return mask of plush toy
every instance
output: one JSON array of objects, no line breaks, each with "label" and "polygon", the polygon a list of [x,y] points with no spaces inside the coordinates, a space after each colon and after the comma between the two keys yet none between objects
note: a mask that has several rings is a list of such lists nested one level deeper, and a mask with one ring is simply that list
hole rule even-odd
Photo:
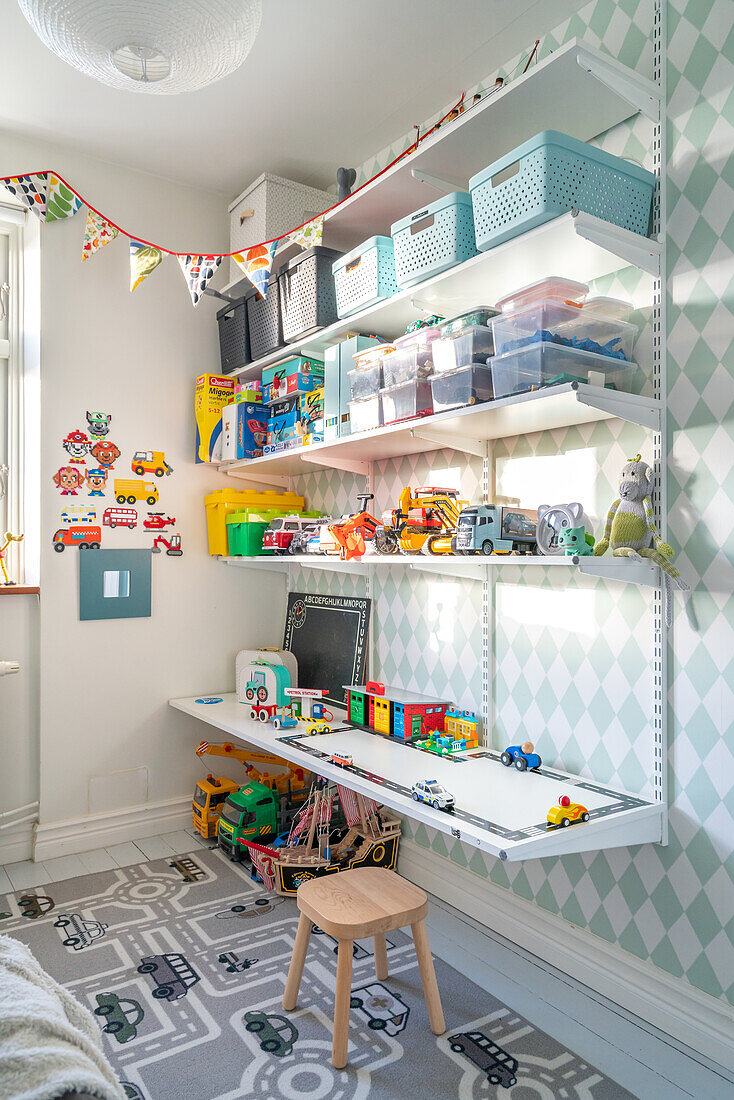
[{"label": "plush toy", "polygon": [[565,552],[566,556],[586,556],[594,554],[594,537],[586,531],[585,526],[565,528],[558,534],[558,547]]},{"label": "plush toy", "polygon": [[597,556],[603,555],[610,546],[614,556],[629,557],[639,561],[644,557],[653,560],[663,571],[666,590],[666,623],[671,624],[671,579],[682,590],[689,590],[690,586],[684,581],[672,562],[674,551],[668,544],[662,541],[655,525],[651,496],[653,484],[653,475],[650,466],[638,455],[626,463],[620,475],[619,488],[619,498],[613,502],[608,512],[602,540],[595,545],[593,553]]}]

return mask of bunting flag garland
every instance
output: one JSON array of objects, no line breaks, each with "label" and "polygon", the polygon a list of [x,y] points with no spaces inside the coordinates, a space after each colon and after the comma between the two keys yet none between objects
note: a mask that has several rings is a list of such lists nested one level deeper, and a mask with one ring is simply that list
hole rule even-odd
[{"label": "bunting flag garland", "polygon": [[308,249],[312,247],[321,245],[323,233],[324,216],[322,215],[313,219],[293,232],[287,234],[288,239],[303,249]]},{"label": "bunting flag garland", "polygon": [[45,215],[45,222],[64,219],[72,216],[78,212],[82,205],[82,199],[68,187],[64,181],[54,174],[49,174],[47,178],[48,186]]},{"label": "bunting flag garland", "polygon": [[255,288],[260,296],[264,297],[266,293],[274,256],[278,241],[273,241],[252,247],[243,253],[234,253],[233,257],[235,261]]},{"label": "bunting flag garland", "polygon": [[178,255],[178,260],[187,283],[193,305],[197,305],[205,289],[221,263],[223,257],[219,255]]},{"label": "bunting flag garland", "polygon": [[130,292],[134,291],[140,284],[162,261],[162,253],[160,249],[136,240],[130,239]]},{"label": "bunting flag garland", "polygon": [[5,187],[43,222],[46,218],[47,182],[47,172],[28,175],[15,176],[4,180]]},{"label": "bunting flag garland", "polygon": [[120,230],[91,208],[87,208],[87,216],[85,228],[82,255],[83,262],[88,259],[117,236]]}]

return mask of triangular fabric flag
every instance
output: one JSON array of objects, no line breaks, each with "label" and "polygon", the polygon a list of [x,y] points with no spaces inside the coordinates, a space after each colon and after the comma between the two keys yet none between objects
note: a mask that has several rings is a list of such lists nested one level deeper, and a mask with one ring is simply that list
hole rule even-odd
[{"label": "triangular fabric flag", "polygon": [[162,255],[160,250],[150,245],[131,239],[130,244],[130,289],[132,293],[148,275],[161,263]]},{"label": "triangular fabric flag", "polygon": [[83,261],[88,259],[117,236],[119,231],[116,227],[106,220],[103,216],[88,207],[84,236],[82,255]]},{"label": "triangular fabric flag", "polygon": [[48,175],[48,189],[46,205],[46,222],[68,218],[76,214],[82,205],[82,201],[60,178],[53,174]]},{"label": "triangular fabric flag", "polygon": [[47,173],[40,173],[36,174],[16,176],[3,180],[4,186],[43,222],[46,218],[47,188]]},{"label": "triangular fabric flag", "polygon": [[289,240],[296,244],[303,249],[307,249],[316,246],[321,245],[322,241],[323,231],[324,215],[319,216],[287,235]]},{"label": "triangular fabric flag", "polygon": [[197,305],[209,282],[215,273],[222,260],[222,255],[178,255],[178,260],[187,283],[188,288],[191,295],[193,306]]},{"label": "triangular fabric flag", "polygon": [[235,253],[232,257],[258,292],[261,297],[265,296],[274,256],[278,241],[273,241],[268,243],[255,246],[242,253]]}]

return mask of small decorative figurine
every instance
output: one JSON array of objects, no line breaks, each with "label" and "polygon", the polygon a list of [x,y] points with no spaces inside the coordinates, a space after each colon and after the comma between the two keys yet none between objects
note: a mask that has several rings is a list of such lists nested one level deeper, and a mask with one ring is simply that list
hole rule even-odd
[{"label": "small decorative figurine", "polygon": [[568,557],[593,555],[594,537],[587,532],[584,526],[564,528],[558,535],[558,546]]},{"label": "small decorative figurine", "polygon": [[337,172],[338,198],[340,202],[351,194],[352,188],[356,180],[356,170],[353,168],[348,168],[340,167]]},{"label": "small decorative figurine", "polygon": [[663,572],[666,591],[666,622],[669,626],[672,620],[671,595],[671,579],[682,590],[689,590],[689,586],[672,563],[674,552],[670,545],[662,541],[656,528],[652,503],[653,473],[649,465],[641,460],[641,455],[637,454],[634,459],[628,461],[621,472],[619,484],[619,498],[612,503],[608,513],[602,539],[594,547],[594,556],[602,556],[610,546],[614,556],[628,557],[638,561],[647,558],[658,564]]},{"label": "small decorative figurine", "polygon": [[12,542],[19,543],[24,539],[24,535],[13,535],[10,531],[6,531],[4,537],[4,541],[0,549],[0,565],[4,578],[4,584],[9,586],[17,583],[10,579],[5,562],[5,557],[9,547]]}]

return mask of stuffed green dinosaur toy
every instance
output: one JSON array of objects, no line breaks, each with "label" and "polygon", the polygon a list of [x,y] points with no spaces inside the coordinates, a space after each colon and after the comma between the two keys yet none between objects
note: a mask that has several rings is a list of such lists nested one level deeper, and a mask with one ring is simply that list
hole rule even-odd
[{"label": "stuffed green dinosaur toy", "polygon": [[611,545],[613,556],[622,556],[640,560],[644,557],[650,559],[660,566],[664,574],[666,591],[666,622],[671,625],[671,578],[681,590],[689,590],[689,586],[672,563],[674,551],[668,544],[662,541],[655,525],[651,496],[653,485],[653,475],[650,466],[638,455],[626,463],[620,475],[619,488],[619,498],[613,502],[607,515],[603,536],[593,549],[594,556],[602,556]]}]

